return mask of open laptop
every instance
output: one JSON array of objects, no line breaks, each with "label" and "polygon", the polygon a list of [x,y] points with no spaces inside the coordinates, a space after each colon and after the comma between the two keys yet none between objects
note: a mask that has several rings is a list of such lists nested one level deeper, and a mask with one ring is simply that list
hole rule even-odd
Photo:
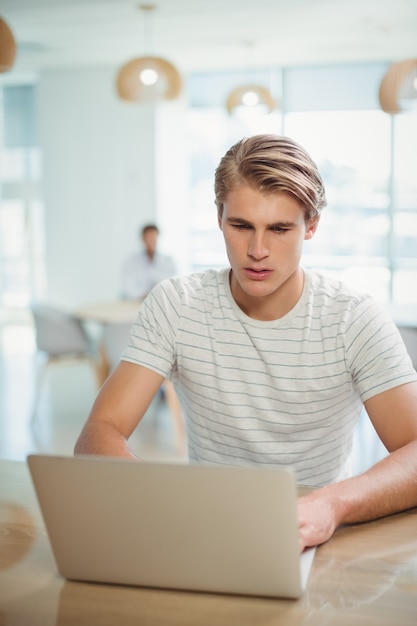
[{"label": "open laptop", "polygon": [[73,580],[221,593],[298,598],[306,587],[315,549],[299,554],[296,509],[296,485],[293,473],[285,469],[275,469],[154,463],[142,463],[102,456],[77,456],[29,455],[28,464],[59,572],[63,577]]}]

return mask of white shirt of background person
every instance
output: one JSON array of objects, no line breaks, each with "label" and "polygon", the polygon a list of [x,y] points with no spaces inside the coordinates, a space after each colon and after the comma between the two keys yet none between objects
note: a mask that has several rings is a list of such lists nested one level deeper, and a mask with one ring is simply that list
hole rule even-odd
[{"label": "white shirt of background person", "polygon": [[141,300],[146,296],[157,283],[176,274],[176,266],[172,257],[159,253],[157,249],[159,230],[157,226],[153,224],[148,224],[141,229],[140,235],[143,245],[143,250],[131,255],[126,261],[123,268],[122,283],[122,296],[124,299]]}]

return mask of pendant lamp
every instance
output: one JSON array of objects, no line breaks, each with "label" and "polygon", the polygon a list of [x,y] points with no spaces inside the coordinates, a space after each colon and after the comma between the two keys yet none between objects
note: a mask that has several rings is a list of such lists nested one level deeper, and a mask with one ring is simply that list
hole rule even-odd
[{"label": "pendant lamp", "polygon": [[413,111],[417,112],[417,59],[411,59],[392,64],[388,69],[381,82],[379,89],[379,99],[382,110],[388,113],[395,114],[408,111]]},{"label": "pendant lamp", "polygon": [[3,18],[0,17],[0,71],[1,73],[9,71],[12,67],[14,63],[16,55],[16,44],[15,39],[11,30]]},{"label": "pendant lamp", "polygon": [[[247,83],[237,87],[232,90],[227,97],[226,102],[226,109],[232,116],[239,108],[256,109],[268,113],[272,112],[276,108],[277,104],[271,94],[268,88],[259,84],[252,84],[249,80]],[[246,49],[247,61],[247,66],[249,67],[250,54],[254,47],[255,43],[249,40],[242,43]]]},{"label": "pendant lamp", "polygon": [[[121,67],[117,75],[116,82],[117,93],[122,100],[141,103],[173,99],[177,98],[181,94],[182,84],[181,76],[178,71],[170,61],[156,56],[148,55],[134,58]],[[150,18],[155,6],[151,4],[143,4],[138,7],[143,11],[144,21],[144,37],[145,47],[149,48],[150,30]]]},{"label": "pendant lamp", "polygon": [[229,114],[233,114],[236,109],[241,106],[248,107],[260,107],[265,108],[267,113],[272,112],[276,106],[276,102],[267,88],[260,85],[243,85],[232,90],[228,96],[226,102],[226,107]]}]

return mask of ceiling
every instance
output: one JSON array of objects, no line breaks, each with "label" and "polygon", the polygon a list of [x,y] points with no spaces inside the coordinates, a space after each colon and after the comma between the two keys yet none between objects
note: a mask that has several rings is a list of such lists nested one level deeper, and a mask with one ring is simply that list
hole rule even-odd
[{"label": "ceiling", "polygon": [[17,41],[18,53],[14,68],[6,74],[12,79],[50,69],[107,66],[117,67],[133,57],[148,53],[169,58],[183,73],[204,69],[260,67],[379,61],[388,62],[417,57],[417,0],[156,0],[156,9],[145,17],[139,6],[139,0],[0,0],[0,13],[11,28]]}]

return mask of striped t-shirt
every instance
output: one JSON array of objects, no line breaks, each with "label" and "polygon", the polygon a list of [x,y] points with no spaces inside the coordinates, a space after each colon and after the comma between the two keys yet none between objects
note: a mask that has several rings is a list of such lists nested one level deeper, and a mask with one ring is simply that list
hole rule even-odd
[{"label": "striped t-shirt", "polygon": [[186,421],[190,461],[238,465],[291,466],[302,484],[321,485],[337,480],[342,474],[351,449],[353,432],[365,401],[379,393],[417,378],[397,328],[381,307],[369,296],[353,292],[341,283],[312,271],[305,271],[305,283],[301,298],[289,313],[276,321],[259,321],[246,316],[233,300],[229,285],[229,269],[169,279],[157,285],[142,305],[123,356],[124,360],[140,364],[172,379],[181,403]]}]

